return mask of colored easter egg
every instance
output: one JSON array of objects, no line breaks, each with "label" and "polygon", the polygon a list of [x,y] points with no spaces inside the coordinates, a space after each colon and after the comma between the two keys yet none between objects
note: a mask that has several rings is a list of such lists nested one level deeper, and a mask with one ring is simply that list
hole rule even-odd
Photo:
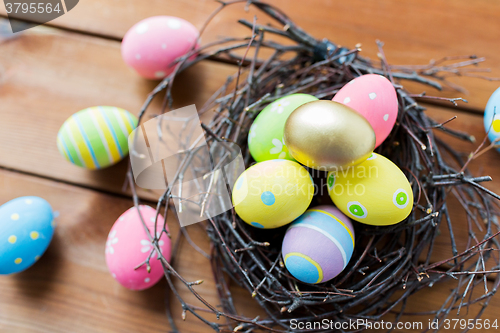
[{"label": "colored easter egg", "polygon": [[284,125],[289,115],[298,107],[308,102],[319,100],[315,97],[307,94],[293,94],[281,98],[266,106],[255,119],[250,129],[248,137],[248,146],[251,154],[255,161],[260,162],[273,159],[285,159],[294,160],[292,156],[289,154],[288,149],[283,139]]},{"label": "colored easter egg", "polygon": [[374,153],[367,160],[355,166],[334,172],[328,174],[327,183],[330,196],[332,200],[339,209],[350,218],[359,222],[372,225],[382,226],[395,224],[402,221],[411,213],[413,206],[413,192],[409,182],[404,174],[392,161],[381,155]]},{"label": "colored easter egg", "polygon": [[343,167],[357,164],[369,157],[375,146],[375,135],[371,126],[366,119],[354,110],[340,103],[323,100],[319,100],[304,104],[293,111],[285,123],[284,134],[284,140],[292,157],[302,164],[315,169],[326,171],[336,170]]},{"label": "colored easter egg", "polygon": [[89,169],[99,169],[107,167],[116,163],[123,159],[128,153],[128,137],[132,131],[136,128],[138,122],[137,118],[127,111],[118,107],[106,106],[96,106],[79,111],[67,119],[58,132],[57,143],[58,148],[63,157],[75,165]]},{"label": "colored easter egg", "polygon": [[122,58],[128,66],[132,68],[140,75],[145,78],[152,79],[162,79],[169,75],[175,68],[174,60],[190,52],[197,43],[199,32],[191,23],[181,18],[170,16],[153,16],[145,19],[135,24],[124,36],[121,47]]},{"label": "colored easter egg", "polygon": [[242,220],[255,227],[268,229],[280,227],[291,222],[305,211],[313,198],[314,186],[311,176],[305,168],[296,162],[282,159],[259,162],[246,170],[238,178],[233,189],[232,198],[235,211]]},{"label": "colored easter egg", "polygon": [[[486,106],[484,116],[484,126],[489,138],[490,142],[495,142],[500,145],[500,87],[490,97]],[[496,149],[500,152],[500,147]]]},{"label": "colored easter egg", "polygon": [[[105,254],[107,266],[112,276],[116,280],[123,286],[132,290],[143,290],[151,287],[159,281],[164,275],[161,261],[158,258],[158,254],[150,241],[141,221],[137,208],[132,207],[121,215],[114,224],[109,233],[106,244]],[[165,233],[161,233],[165,219],[159,214],[157,224],[156,235],[160,237],[158,243],[162,255],[170,262],[171,250],[171,240]],[[139,208],[144,221],[148,228],[150,234],[153,235],[156,210],[148,206],[142,205]],[[147,259],[151,252],[154,251],[149,262],[151,271],[148,273],[146,264],[136,269],[135,268]]]},{"label": "colored easter egg", "polygon": [[287,231],[283,240],[282,249],[283,260],[287,269],[294,277],[303,282],[312,284],[325,282],[337,276],[347,265],[352,256],[355,242],[354,228],[350,220],[334,206],[323,205],[309,209],[291,224]]},{"label": "colored easter egg", "polygon": [[375,147],[378,147],[387,137],[390,133],[396,121],[398,113],[398,102],[396,90],[391,82],[386,78],[380,75],[374,74],[366,74],[352,80],[341,88],[337,93],[332,100],[346,105],[357,111],[368,120],[374,131],[376,136],[376,142]]},{"label": "colored easter egg", "polygon": [[33,196],[18,197],[0,206],[0,275],[16,273],[23,271],[32,266],[44,253],[52,240],[55,226],[53,212],[49,203],[41,198]]}]

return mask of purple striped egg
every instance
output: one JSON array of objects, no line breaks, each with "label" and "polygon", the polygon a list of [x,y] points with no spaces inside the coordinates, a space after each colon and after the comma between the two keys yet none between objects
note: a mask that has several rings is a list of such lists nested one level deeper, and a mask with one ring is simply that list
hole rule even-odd
[{"label": "purple striped egg", "polygon": [[353,253],[354,247],[354,229],[350,219],[334,206],[324,205],[309,209],[292,223],[288,229],[283,240],[282,249],[282,255],[286,268],[294,277],[303,282],[313,284],[325,282],[337,276],[347,265]]}]

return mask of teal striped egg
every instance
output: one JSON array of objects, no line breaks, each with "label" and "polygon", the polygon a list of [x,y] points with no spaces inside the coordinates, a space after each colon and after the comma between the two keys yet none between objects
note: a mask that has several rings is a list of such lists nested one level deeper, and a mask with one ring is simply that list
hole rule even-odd
[{"label": "teal striped egg", "polygon": [[133,130],[137,127],[138,122],[137,118],[127,111],[118,107],[108,106],[96,106],[79,111],[67,119],[58,132],[57,141],[58,148],[63,157],[75,165],[89,169],[99,169],[107,167],[116,163],[123,159],[128,153],[128,137]]}]

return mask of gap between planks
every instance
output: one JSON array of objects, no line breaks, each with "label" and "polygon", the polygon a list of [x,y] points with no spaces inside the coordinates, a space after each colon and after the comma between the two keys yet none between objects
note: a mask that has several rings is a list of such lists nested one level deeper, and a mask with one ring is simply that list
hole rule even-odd
[{"label": "gap between planks", "polygon": [[[38,179],[52,181],[58,183],[72,186],[96,192],[97,193],[106,195],[111,196],[116,198],[125,199],[132,201],[132,195],[125,192],[121,192],[108,191],[90,186],[91,185],[84,185],[81,183],[76,183],[65,180],[58,179],[53,177],[32,172],[29,172],[11,168],[5,167],[0,165],[0,170],[11,172],[18,175],[33,177]],[[152,200],[139,196],[140,203],[143,204],[157,205],[157,201]]]}]

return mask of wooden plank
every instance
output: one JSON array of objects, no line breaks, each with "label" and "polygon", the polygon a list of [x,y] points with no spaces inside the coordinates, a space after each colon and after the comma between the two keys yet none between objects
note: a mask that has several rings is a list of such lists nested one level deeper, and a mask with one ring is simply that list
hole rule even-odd
[{"label": "wooden plank", "polygon": [[[277,0],[272,3],[279,7],[297,23],[312,35],[320,39],[326,37],[337,43],[351,47],[358,43],[362,43],[364,55],[376,60],[377,54],[376,39],[385,42],[385,52],[391,64],[427,64],[430,59],[439,59],[445,56],[468,55],[485,56],[488,60],[484,66],[494,69],[493,76],[500,77],[500,47],[497,42],[500,37],[500,22],[497,15],[500,11],[500,3],[486,0],[471,1],[463,0],[417,0],[405,1],[389,0],[369,2],[357,0],[343,2],[326,0],[298,1]],[[80,2],[73,10],[49,23],[57,26],[121,39],[129,28],[141,19],[156,15],[171,15],[184,18],[200,28],[207,17],[219,5],[214,1],[197,1],[193,0],[173,1],[152,0],[147,2],[136,0],[125,1],[109,0],[89,0]],[[249,34],[249,30],[237,24],[237,19],[244,18],[251,22],[257,11],[252,8],[245,13],[243,3],[229,6],[210,24],[203,37],[204,44],[228,36],[243,36]],[[459,93],[452,90],[444,91],[443,95],[451,97],[464,97],[470,101],[465,107],[482,112],[491,93],[499,86],[499,82],[492,82],[476,79],[454,79],[450,81],[463,86],[469,93]],[[419,94],[425,89],[429,94],[437,94],[433,89],[412,84],[412,90]],[[263,25],[269,20],[264,14],[258,14],[258,22]],[[5,15],[5,10],[2,6],[0,13]]]},{"label": "wooden plank", "polygon": [[[56,138],[59,128],[68,117],[77,111],[93,105],[113,105],[127,109],[134,114],[138,113],[148,94],[154,88],[155,83],[141,79],[125,66],[121,59],[118,42],[66,32],[51,28],[37,27],[15,39],[4,42],[0,48],[1,66],[2,70],[0,88],[0,123],[5,130],[0,131],[0,162],[1,166],[117,193],[121,191],[128,162],[123,161],[114,167],[94,172],[75,166],[64,160],[57,150]],[[224,78],[234,72],[231,66],[206,62],[190,69],[181,75],[173,92],[176,103],[173,108],[194,104],[199,108],[218,89],[221,82],[212,78]],[[161,96],[154,101],[147,116],[158,114],[163,97]],[[156,199],[159,195],[142,192],[143,196]]]},{"label": "wooden plank", "polygon": [[[130,200],[52,181],[0,170],[0,203],[25,195],[41,196],[50,202],[54,210],[59,212],[54,239],[44,256],[31,268],[20,274],[0,277],[0,332],[126,332],[167,331],[169,326],[165,311],[165,292],[167,285],[165,281],[143,292],[134,292],[121,287],[108,273],[104,256],[105,244],[109,230],[118,216],[132,205]],[[196,288],[211,304],[218,304],[215,285],[211,274],[209,261],[184,241],[180,245],[175,267],[188,281],[206,280]],[[190,315],[185,323],[181,318],[182,309],[176,300],[172,300],[170,306],[181,332],[206,332],[206,326]],[[201,228],[194,226],[188,229],[193,240],[206,251],[210,251],[208,238]],[[173,216],[167,216],[174,241],[178,236],[179,225]],[[177,280],[181,295],[194,304],[201,305]],[[253,303],[246,306],[257,309]]]},{"label": "wooden plank", "polygon": [[[129,200],[69,185],[12,172],[0,170],[0,204],[23,195],[36,195],[47,199],[59,214],[54,239],[44,256],[31,268],[21,274],[0,277],[0,331],[21,333],[34,331],[55,333],[72,332],[130,332],[169,331],[169,325],[166,317],[164,299],[167,286],[164,281],[151,289],[141,292],[130,291],[117,284],[109,274],[105,265],[104,250],[108,232],[117,217],[132,205]],[[179,272],[189,281],[204,279],[204,283],[196,287],[197,291],[212,304],[218,304],[215,285],[208,260],[182,241],[174,265]],[[438,308],[447,296],[451,284],[447,283],[423,290],[409,299],[407,312],[431,311]],[[172,299],[169,304],[180,332],[212,332],[189,313],[185,322],[181,320],[182,309],[176,300]],[[249,317],[263,314],[257,304],[246,291],[233,285],[232,289],[238,312]],[[209,241],[202,229],[195,225],[188,228],[192,240],[205,251],[209,251]],[[496,296],[483,315],[483,319],[496,320],[500,309],[500,302]],[[176,281],[180,294],[192,304],[200,305],[189,292]],[[174,216],[168,215],[168,221],[175,242],[179,228]],[[418,321],[425,323],[433,316],[425,315],[416,317],[403,316],[401,322]],[[464,310],[459,317],[453,311],[449,318],[472,318],[479,308],[475,305],[467,316]],[[387,315],[383,320],[393,320],[393,315]],[[477,293],[483,287],[477,286]]]}]

